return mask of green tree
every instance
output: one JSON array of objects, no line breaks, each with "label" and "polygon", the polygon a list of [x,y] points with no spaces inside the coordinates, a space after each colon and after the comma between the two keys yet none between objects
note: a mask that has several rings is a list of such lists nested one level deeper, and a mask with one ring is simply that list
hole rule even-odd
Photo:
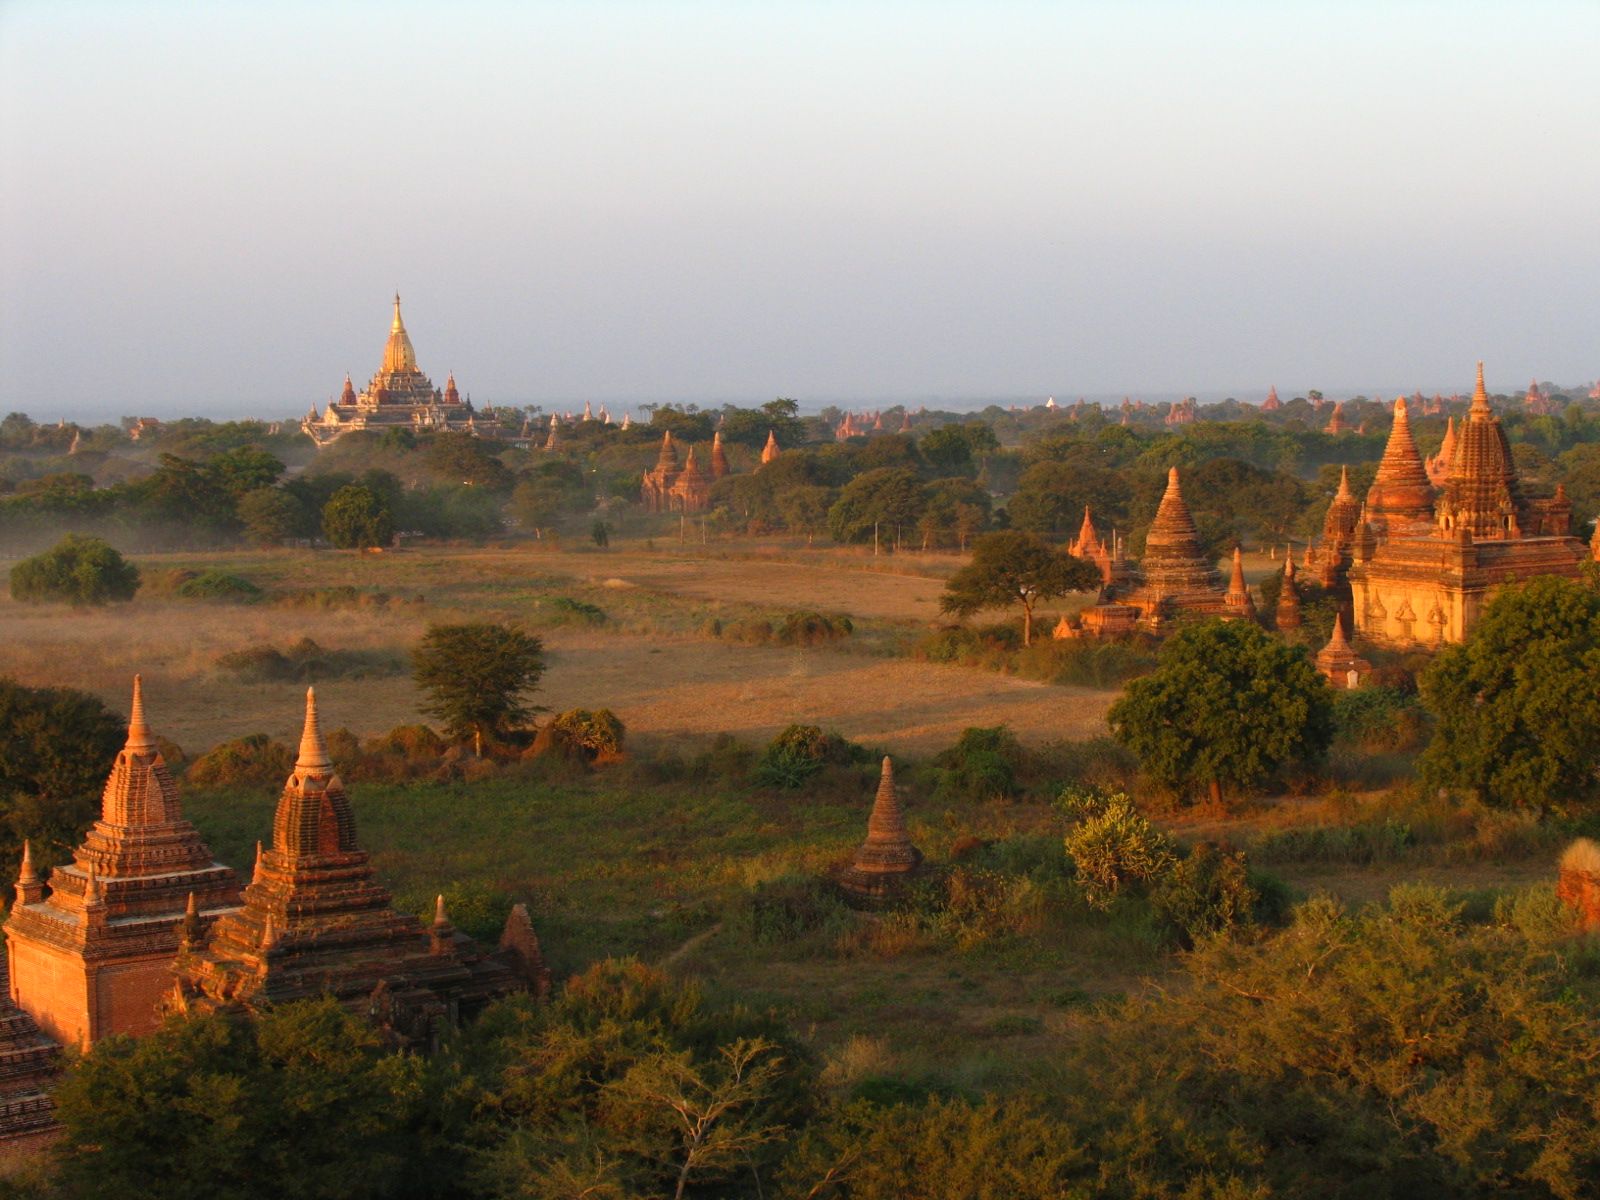
[{"label": "green tree", "polygon": [[525,695],[535,689],[545,669],[542,640],[510,625],[476,622],[431,626],[412,652],[414,681],[430,698],[420,711],[444,721],[447,732],[458,738],[498,740],[524,727],[537,709],[526,704]]},{"label": "green tree", "polygon": [[803,484],[789,487],[775,493],[774,500],[785,524],[791,530],[805,534],[810,545],[817,530],[826,526],[830,509],[835,499],[835,490],[824,486]]},{"label": "green tree", "polygon": [[883,529],[914,528],[927,503],[927,497],[917,472],[907,467],[885,466],[863,472],[845,486],[839,498],[830,509],[828,518],[831,535],[837,542],[858,542],[867,540]]},{"label": "green tree", "polygon": [[45,861],[62,860],[97,813],[97,798],[126,735],[125,722],[93,695],[68,688],[29,688],[10,679],[0,678],[0,770],[0,852],[9,863],[25,839],[32,840]]},{"label": "green tree", "polygon": [[950,577],[940,601],[940,611],[967,618],[984,609],[1021,606],[1024,618],[1024,645],[1031,645],[1033,611],[1040,600],[1099,588],[1102,575],[1095,566],[1053,548],[1034,535],[1018,531],[1001,531],[982,535],[974,540],[971,561]]},{"label": "green tree", "polygon": [[62,1176],[75,1196],[188,1200],[403,1196],[425,1196],[443,1182],[426,1168],[444,1157],[428,1128],[428,1061],[416,1056],[386,1053],[378,1030],[330,998],[285,1006],[254,1019],[217,1015],[171,1020],[146,1038],[111,1038],[96,1044],[67,1076],[55,1095],[66,1133],[60,1148]]},{"label": "green tree", "polygon": [[207,466],[210,475],[225,492],[236,500],[249,492],[274,486],[285,469],[285,464],[272,455],[255,447],[240,447],[221,454],[212,459]]},{"label": "green tree", "polygon": [[366,549],[388,545],[394,537],[395,528],[390,506],[386,499],[371,487],[361,484],[350,484],[333,493],[322,511],[323,531],[333,546],[344,549]]},{"label": "green tree", "polygon": [[962,424],[951,424],[932,431],[920,440],[919,449],[929,464],[947,474],[969,470],[977,454],[998,452],[1001,447],[989,424],[975,421]]},{"label": "green tree", "polygon": [[1220,801],[1223,783],[1254,787],[1286,761],[1315,761],[1325,754],[1333,734],[1332,693],[1299,647],[1290,647],[1250,622],[1211,619],[1175,632],[1161,649],[1155,672],[1130,682],[1122,698],[1113,705],[1107,716],[1115,737],[1135,753],[1143,769],[1160,782],[1174,786],[1206,784],[1214,801]]},{"label": "green tree", "polygon": [[1519,586],[1502,588],[1485,610],[1469,641],[1443,651],[1421,680],[1424,701],[1437,717],[1436,733],[1420,760],[1421,772],[1430,785],[1471,789],[1490,804],[1536,807],[1592,798],[1600,762],[1600,595],[1577,582],[1544,575]]},{"label": "green tree", "polygon": [[52,549],[17,563],[9,573],[9,585],[11,597],[21,601],[67,603],[76,607],[95,606],[132,600],[141,583],[139,570],[119,553],[100,538],[78,534],[68,534]]},{"label": "green tree", "polygon": [[306,514],[303,506],[295,496],[281,489],[268,486],[246,492],[238,499],[238,511],[247,539],[261,545],[273,545],[302,534],[306,524]]}]

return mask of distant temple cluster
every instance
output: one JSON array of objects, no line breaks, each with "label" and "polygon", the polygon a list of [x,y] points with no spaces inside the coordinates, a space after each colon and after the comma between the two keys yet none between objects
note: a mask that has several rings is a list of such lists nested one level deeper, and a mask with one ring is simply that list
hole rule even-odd
[{"label": "distant temple cluster", "polygon": [[[1340,603],[1335,632],[1318,661],[1330,678],[1341,680],[1366,669],[1349,644],[1350,631],[1377,644],[1398,648],[1433,647],[1466,640],[1492,590],[1500,584],[1541,574],[1578,578],[1582,564],[1600,556],[1600,533],[1591,547],[1570,534],[1571,504],[1562,487],[1540,496],[1519,480],[1505,433],[1490,409],[1480,364],[1471,408],[1459,422],[1451,420],[1440,452],[1424,461],[1411,434],[1407,400],[1399,397],[1383,459],[1363,505],[1350,490],[1347,471],[1326,514],[1320,546],[1309,548],[1304,564]],[[1104,586],[1098,603],[1057,627],[1057,637],[1108,636],[1139,630],[1159,631],[1182,613],[1252,620],[1256,615],[1236,548],[1230,582],[1226,586],[1205,554],[1173,468],[1140,563],[1129,562],[1117,537],[1102,541],[1088,511],[1070,552],[1099,566]],[[1300,626],[1297,569],[1291,551],[1286,559],[1275,619],[1280,631]],[[1327,432],[1343,432],[1341,408],[1335,403]],[[1266,405],[1278,401],[1274,388]]]},{"label": "distant temple cluster", "polygon": [[[648,511],[661,513],[674,512],[689,514],[703,511],[709,506],[711,483],[728,475],[731,470],[719,431],[714,433],[708,469],[697,464],[695,448],[691,445],[685,458],[680,460],[677,443],[669,429],[664,435],[656,466],[642,476],[640,504]],[[759,461],[764,465],[777,459],[781,453],[774,432],[770,431]]]},{"label": "distant temple cluster", "polygon": [[8,983],[0,1010],[0,1148],[52,1134],[55,1126],[48,1091],[63,1046],[83,1049],[109,1036],[150,1034],[167,1012],[252,1011],[288,1001],[330,995],[373,1021],[394,1045],[427,1049],[441,1033],[499,996],[524,991],[546,994],[550,979],[525,906],[513,907],[498,948],[483,947],[452,927],[441,896],[431,926],[393,908],[357,839],[352,806],[325,747],[311,691],[297,760],[277,806],[270,848],[258,847],[251,881],[242,887],[233,870],[217,862],[181,811],[175,782],[147,723],[136,677],[128,737],[105,786],[101,814],[70,862],[41,879],[26,848],[10,916],[6,923]]}]

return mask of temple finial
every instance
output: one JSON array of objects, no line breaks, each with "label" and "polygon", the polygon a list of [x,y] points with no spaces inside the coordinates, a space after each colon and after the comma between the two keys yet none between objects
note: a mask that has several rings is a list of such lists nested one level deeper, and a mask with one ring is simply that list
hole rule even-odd
[{"label": "temple finial", "polygon": [[401,303],[398,291],[395,292],[394,299],[394,311],[392,327],[392,331],[398,331],[403,329],[403,325],[401,315]]},{"label": "temple finial", "polygon": [[1491,411],[1488,401],[1484,378],[1483,364],[1481,360],[1477,363],[1477,375],[1475,389],[1472,400],[1470,412],[1474,414],[1487,414]]},{"label": "temple finial", "polygon": [[19,886],[39,883],[31,852],[31,842],[25,839],[21,866],[17,882]]},{"label": "temple finial", "polygon": [[101,889],[94,866],[91,862],[87,871],[87,879],[84,892],[84,904],[86,907],[102,904],[102,898]]},{"label": "temple finial", "polygon": [[433,924],[435,928],[445,927],[449,924],[444,897],[442,894],[438,894],[436,900],[436,906]]},{"label": "temple finial", "polygon": [[297,760],[295,765],[296,771],[306,771],[324,773],[331,771],[333,765],[326,749],[320,730],[319,718],[315,698],[314,687],[308,687],[307,693],[305,721]]},{"label": "temple finial", "polygon": [[1349,486],[1348,471],[1348,466],[1341,466],[1341,478],[1338,490],[1336,495],[1336,499],[1343,500],[1353,500],[1354,498]]},{"label": "temple finial", "polygon": [[156,742],[146,722],[142,693],[142,677],[136,674],[134,680],[127,742],[125,749],[148,754],[156,749]]},{"label": "temple finial", "polygon": [[258,840],[256,844],[256,851],[252,875],[252,884],[260,884],[263,879],[263,849],[262,842]]}]

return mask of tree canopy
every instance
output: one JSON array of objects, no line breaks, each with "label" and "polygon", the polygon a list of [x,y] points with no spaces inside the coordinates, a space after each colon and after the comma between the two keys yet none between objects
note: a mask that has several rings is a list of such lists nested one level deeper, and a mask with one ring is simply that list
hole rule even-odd
[{"label": "tree canopy", "polygon": [[1024,617],[1024,645],[1031,644],[1033,612],[1040,600],[1098,588],[1102,582],[1098,567],[1051,547],[1035,535],[1019,531],[1000,531],[982,535],[973,542],[971,561],[950,577],[940,601],[940,611],[967,618],[984,609],[1021,606]]},{"label": "tree canopy", "polygon": [[1113,734],[1136,754],[1143,769],[1159,782],[1174,786],[1208,785],[1214,799],[1220,799],[1222,784],[1256,786],[1285,762],[1320,760],[1333,735],[1332,693],[1300,647],[1291,647],[1251,622],[1211,619],[1175,631],[1162,647],[1155,672],[1132,681],[1107,715]]},{"label": "tree canopy", "polygon": [[526,695],[535,689],[545,669],[542,640],[510,625],[477,622],[431,626],[412,652],[414,682],[430,697],[420,710],[443,721],[452,737],[496,740],[525,727],[537,710],[526,702]]},{"label": "tree canopy", "polygon": [[1490,804],[1536,807],[1592,798],[1600,762],[1600,595],[1582,583],[1545,575],[1520,586],[1504,587],[1486,607],[1468,642],[1444,650],[1420,680],[1424,698],[1438,719],[1435,736],[1419,762],[1424,778],[1433,786],[1469,788]]},{"label": "tree canopy", "polygon": [[100,538],[80,534],[68,534],[52,549],[16,563],[8,576],[11,597],[22,601],[67,603],[76,607],[104,605],[109,602],[132,600],[140,585],[139,569],[124,559],[121,554]]},{"label": "tree canopy", "polygon": [[352,484],[341,488],[330,497],[322,512],[323,529],[330,542],[337,548],[363,550],[387,545],[393,540],[395,529],[389,502],[373,488],[364,484]]}]

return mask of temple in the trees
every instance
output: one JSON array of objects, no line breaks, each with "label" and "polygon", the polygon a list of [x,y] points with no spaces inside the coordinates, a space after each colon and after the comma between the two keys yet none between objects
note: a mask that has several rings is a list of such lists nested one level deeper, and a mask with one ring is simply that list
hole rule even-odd
[{"label": "temple in the trees", "polygon": [[548,979],[525,907],[514,909],[498,949],[489,950],[453,929],[441,896],[432,925],[425,927],[416,917],[392,908],[390,893],[376,881],[367,853],[358,846],[353,809],[323,742],[314,693],[308,689],[305,721],[297,759],[275,812],[271,847],[258,851],[251,882],[242,890],[242,905],[222,916],[209,931],[197,918],[184,921],[169,1006],[179,1011],[257,1008],[329,994],[376,1022],[397,1044],[427,1048],[443,1029],[478,1011],[493,998],[520,990],[548,991]]},{"label": "temple in the trees", "polygon": [[477,419],[470,398],[462,399],[451,372],[444,389],[438,389],[418,367],[415,351],[401,318],[400,299],[396,293],[392,324],[379,370],[358,395],[347,373],[340,398],[330,401],[320,416],[314,406],[301,423],[301,428],[320,447],[353,430],[402,428],[412,430],[478,432]]},{"label": "temple in the trees", "polygon": [[840,885],[847,890],[868,898],[881,899],[893,894],[898,885],[922,867],[924,859],[921,851],[912,843],[895,783],[891,758],[885,756],[882,761],[880,781],[868,823],[868,835],[857,850],[850,865],[839,877]]},{"label": "temple in the trees", "polygon": [[1520,482],[1505,432],[1489,407],[1481,363],[1469,413],[1452,427],[1447,468],[1429,471],[1412,438],[1405,398],[1396,401],[1390,437],[1354,536],[1349,568],[1333,571],[1334,582],[1346,580],[1356,634],[1375,643],[1397,647],[1431,647],[1465,640],[1496,585],[1545,574],[1577,578],[1583,563],[1592,557],[1590,548],[1570,533],[1572,506],[1561,486],[1547,496]]},{"label": "temple in the trees", "polygon": [[101,815],[68,865],[54,868],[47,884],[36,872],[30,851],[25,848],[14,903],[6,928],[12,994],[46,1033],[64,1045],[83,1048],[111,1034],[149,1034],[158,1024],[158,1003],[171,986],[170,970],[187,910],[201,929],[239,905],[239,885],[233,870],[215,861],[193,826],[182,817],[175,783],[145,717],[140,682],[136,676],[127,743],[117,757],[103,794]]}]

